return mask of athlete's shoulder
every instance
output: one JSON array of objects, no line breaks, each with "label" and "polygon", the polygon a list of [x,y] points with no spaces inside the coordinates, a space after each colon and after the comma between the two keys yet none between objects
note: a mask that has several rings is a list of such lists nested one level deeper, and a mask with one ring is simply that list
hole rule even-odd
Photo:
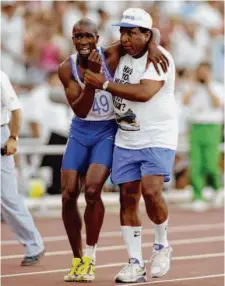
[{"label": "athlete's shoulder", "polygon": [[70,63],[70,59],[69,58],[71,57],[66,58],[59,66],[58,69],[58,75],[60,79],[64,86],[67,85],[67,84],[71,77]]}]

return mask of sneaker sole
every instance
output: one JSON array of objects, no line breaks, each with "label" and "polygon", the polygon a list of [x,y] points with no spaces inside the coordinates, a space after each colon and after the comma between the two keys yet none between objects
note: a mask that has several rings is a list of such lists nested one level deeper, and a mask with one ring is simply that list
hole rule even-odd
[{"label": "sneaker sole", "polygon": [[77,278],[70,278],[72,279],[67,278],[69,279],[64,279],[64,282],[75,282],[76,280],[75,279]]},{"label": "sneaker sole", "polygon": [[76,282],[81,282],[86,283],[87,282],[88,283],[93,281],[94,279],[95,281],[95,276],[90,276],[86,277],[77,277],[75,281]]},{"label": "sneaker sole", "polygon": [[39,257],[38,260],[31,262],[27,263],[23,262],[21,262],[21,266],[31,266],[39,263],[42,258],[45,254],[45,250],[43,251],[42,252]]},{"label": "sneaker sole", "polygon": [[147,282],[147,277],[145,276],[140,276],[142,277],[138,277],[137,279],[130,281],[132,280],[128,280],[124,281],[126,280],[120,280],[122,279],[116,278],[115,281],[117,283],[136,283]]},{"label": "sneaker sole", "polygon": [[170,264],[169,267],[165,270],[167,271],[165,271],[161,274],[152,274],[151,272],[151,277],[154,278],[159,278],[165,275],[169,272],[170,268]]}]

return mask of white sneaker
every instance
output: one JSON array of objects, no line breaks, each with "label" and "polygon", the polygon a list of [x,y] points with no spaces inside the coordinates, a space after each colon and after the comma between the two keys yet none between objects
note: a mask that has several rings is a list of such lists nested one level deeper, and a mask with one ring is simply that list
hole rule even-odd
[{"label": "white sneaker", "polygon": [[162,245],[158,244],[154,244],[153,247],[153,252],[150,262],[151,267],[150,272],[151,277],[156,278],[160,277],[164,275],[169,271],[170,267],[171,260],[172,256],[172,249],[170,246],[166,247],[165,247]]},{"label": "white sneaker", "polygon": [[141,267],[138,259],[134,258],[130,258],[129,261],[129,263],[116,275],[115,280],[116,283],[132,283],[145,282],[147,281],[146,274],[146,270],[145,266]]},{"label": "white sneaker", "polygon": [[202,200],[195,200],[191,205],[191,209],[196,212],[203,212],[208,210],[209,209],[209,205],[206,201]]},{"label": "white sneaker", "polygon": [[212,207],[215,208],[220,208],[224,206],[224,197],[225,195],[224,190],[217,190],[219,191],[215,191],[213,195],[213,197],[211,203]]}]

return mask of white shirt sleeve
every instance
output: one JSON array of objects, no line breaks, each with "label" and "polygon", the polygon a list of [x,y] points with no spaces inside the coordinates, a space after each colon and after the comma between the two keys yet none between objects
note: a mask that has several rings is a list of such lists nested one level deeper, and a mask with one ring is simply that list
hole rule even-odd
[{"label": "white shirt sleeve", "polygon": [[169,69],[165,74],[161,67],[159,63],[158,66],[160,71],[160,75],[158,75],[158,74],[154,67],[153,63],[149,63],[151,64],[149,65],[147,70],[144,73],[140,80],[149,79],[149,80],[160,81],[166,81],[168,76],[168,73]]},{"label": "white shirt sleeve", "polygon": [[210,87],[215,96],[217,96],[219,99],[222,106],[224,105],[224,88],[223,84],[222,84],[215,82],[213,85],[212,83]]},{"label": "white shirt sleeve", "polygon": [[1,72],[1,81],[2,93],[3,101],[9,110],[9,111],[13,111],[20,108],[21,107],[17,96],[14,89],[13,88],[7,75],[3,72]]}]

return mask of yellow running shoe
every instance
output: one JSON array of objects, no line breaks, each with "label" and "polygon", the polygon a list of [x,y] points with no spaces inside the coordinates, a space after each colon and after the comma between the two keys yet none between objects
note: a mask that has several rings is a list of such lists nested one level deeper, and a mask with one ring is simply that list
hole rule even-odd
[{"label": "yellow running shoe", "polygon": [[91,257],[85,256],[83,256],[81,262],[81,263],[77,269],[76,274],[76,280],[74,281],[90,282],[94,280],[95,278],[95,266],[93,262]]},{"label": "yellow running shoe", "polygon": [[64,281],[67,282],[72,282],[76,281],[76,272],[81,262],[81,259],[79,258],[73,258],[72,261],[72,266],[69,272],[64,277]]}]

